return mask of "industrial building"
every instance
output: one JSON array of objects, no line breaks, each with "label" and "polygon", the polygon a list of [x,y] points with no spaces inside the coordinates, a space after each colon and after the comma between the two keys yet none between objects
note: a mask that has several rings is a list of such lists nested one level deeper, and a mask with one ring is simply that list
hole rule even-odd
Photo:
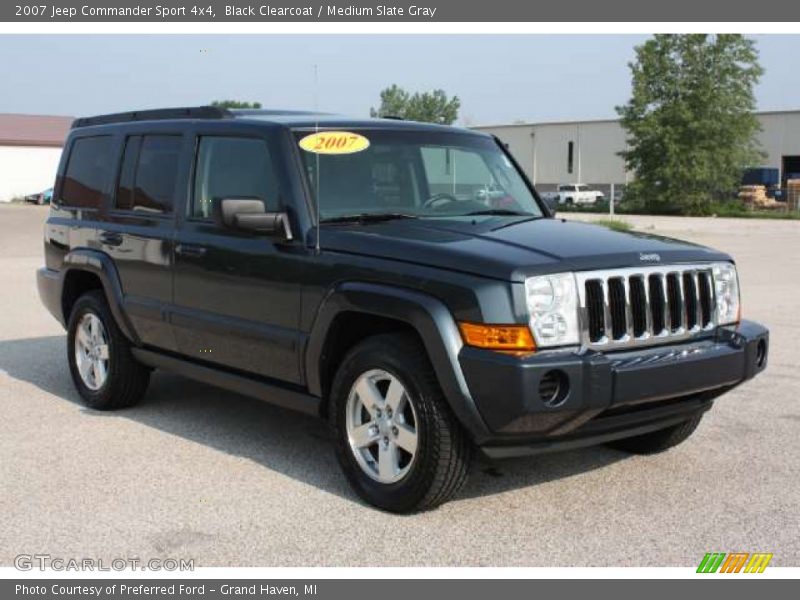
[{"label": "industrial building", "polygon": [[[519,163],[541,192],[553,191],[559,183],[586,183],[608,194],[612,183],[618,190],[634,177],[627,171],[618,153],[626,148],[626,136],[618,120],[596,120],[480,126],[474,128],[495,135],[507,144]],[[66,116],[0,114],[0,202],[38,192],[52,186],[64,141],[74,118]],[[800,173],[800,110],[762,112],[756,113],[763,129],[757,136],[767,156],[762,165],[751,166],[778,168],[783,181],[790,174]]]},{"label": "industrial building", "polygon": [[0,202],[5,202],[41,191],[53,185],[63,145],[73,119],[73,117],[12,114],[0,114]]},{"label": "industrial building", "polygon": [[[579,121],[482,126],[474,128],[493,134],[509,145],[510,150],[530,178],[541,192],[553,191],[559,183],[586,183],[607,193],[612,183],[618,188],[634,178],[633,173],[627,171],[618,153],[626,149],[626,134],[618,120]],[[763,129],[757,136],[767,156],[763,163],[752,167],[770,167],[779,169],[781,180],[785,181],[787,174],[800,173],[800,110],[762,112],[756,113]]]}]

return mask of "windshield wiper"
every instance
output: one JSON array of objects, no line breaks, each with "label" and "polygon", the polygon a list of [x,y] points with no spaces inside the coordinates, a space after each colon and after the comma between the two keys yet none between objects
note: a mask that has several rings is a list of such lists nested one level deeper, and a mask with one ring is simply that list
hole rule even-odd
[{"label": "windshield wiper", "polygon": [[512,210],[510,209],[487,209],[483,210],[480,210],[467,213],[463,216],[495,215],[504,216],[535,216],[530,213]]},{"label": "windshield wiper", "polygon": [[363,223],[387,221],[401,219],[418,219],[416,215],[404,213],[360,213],[358,214],[344,215],[322,219],[322,223],[341,223],[356,222]]}]

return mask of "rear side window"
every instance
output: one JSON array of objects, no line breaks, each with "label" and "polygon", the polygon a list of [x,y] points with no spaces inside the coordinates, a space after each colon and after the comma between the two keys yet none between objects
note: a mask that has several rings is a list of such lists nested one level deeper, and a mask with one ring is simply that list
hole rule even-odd
[{"label": "rear side window", "polygon": [[113,145],[111,136],[94,136],[75,139],[73,143],[61,185],[60,203],[67,206],[83,208],[98,208],[102,202],[107,191],[112,177],[112,168],[114,161],[112,154]]},{"label": "rear side window", "polygon": [[134,180],[137,160],[141,143],[141,136],[128,137],[126,141],[115,199],[115,208],[122,210],[132,210],[134,205],[133,197],[134,195]]},{"label": "rear side window", "polygon": [[153,213],[168,213],[172,211],[175,197],[182,138],[177,135],[146,135],[127,137],[116,194],[115,207],[120,210],[142,211]]},{"label": "rear side window", "polygon": [[278,187],[267,143],[263,139],[213,136],[205,136],[200,138],[196,164],[193,201],[189,216],[202,219],[211,218],[213,201],[228,198],[248,198],[262,200],[267,211],[275,211],[278,207]]}]

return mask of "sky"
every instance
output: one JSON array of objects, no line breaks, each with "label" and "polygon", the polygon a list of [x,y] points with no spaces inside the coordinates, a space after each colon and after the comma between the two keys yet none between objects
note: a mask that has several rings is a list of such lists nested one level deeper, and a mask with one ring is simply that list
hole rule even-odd
[{"label": "sky", "polygon": [[[158,107],[201,105],[219,99],[259,101],[267,108],[315,110],[367,117],[371,106],[378,106],[380,90],[394,83],[414,92],[440,88],[461,98],[460,125],[474,125],[571,120],[615,117],[614,106],[625,102],[631,92],[628,64],[634,57],[634,48],[648,37],[643,35],[327,35],[0,35],[0,112],[79,116]],[[755,36],[765,74],[756,91],[759,110],[800,109],[800,84],[795,61],[800,52],[800,35]],[[319,72],[315,86],[314,64]]]}]

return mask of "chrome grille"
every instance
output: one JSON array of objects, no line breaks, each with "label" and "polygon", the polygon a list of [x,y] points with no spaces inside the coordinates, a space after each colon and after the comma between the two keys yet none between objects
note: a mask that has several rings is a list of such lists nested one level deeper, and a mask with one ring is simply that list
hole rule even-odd
[{"label": "chrome grille", "polygon": [[620,269],[576,273],[579,289],[582,336],[582,343],[587,347],[608,350],[678,341],[713,330],[716,324],[713,278],[711,264],[694,264]]}]

